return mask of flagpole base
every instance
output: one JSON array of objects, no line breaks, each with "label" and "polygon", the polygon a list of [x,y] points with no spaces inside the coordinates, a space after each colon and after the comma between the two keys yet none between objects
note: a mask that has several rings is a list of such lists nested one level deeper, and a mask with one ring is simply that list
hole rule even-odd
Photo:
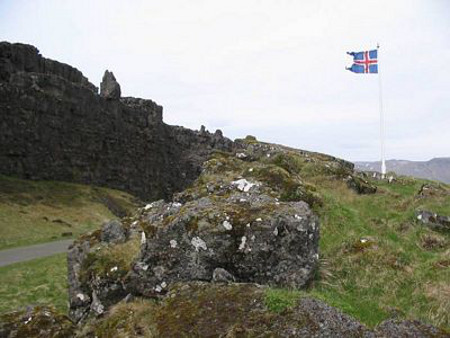
[{"label": "flagpole base", "polygon": [[386,175],[386,165],[384,160],[382,160],[381,167],[381,175],[382,179],[384,179]]}]

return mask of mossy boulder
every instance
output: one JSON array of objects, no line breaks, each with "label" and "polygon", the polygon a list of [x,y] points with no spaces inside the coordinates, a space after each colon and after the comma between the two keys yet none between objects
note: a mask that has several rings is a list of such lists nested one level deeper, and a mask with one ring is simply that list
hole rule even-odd
[{"label": "mossy boulder", "polygon": [[247,192],[241,191],[249,186],[232,184],[230,195],[222,198],[206,197],[180,205],[158,203],[141,215],[141,223],[148,224],[144,229],[147,235],[147,241],[142,247],[140,256],[126,282],[129,291],[134,294],[155,297],[165,293],[171,284],[183,281],[211,281],[215,270],[219,268],[227,271],[235,281],[300,288],[306,286],[313,276],[318,262],[319,223],[317,218],[305,202],[280,202],[276,198],[258,193],[258,187],[251,182],[242,180],[252,186]]},{"label": "mossy boulder", "polygon": [[75,326],[68,317],[57,312],[53,307],[45,306],[37,306],[26,309],[0,315],[0,337],[17,338],[25,337],[29,338],[48,337],[60,338],[73,337],[75,333]]}]

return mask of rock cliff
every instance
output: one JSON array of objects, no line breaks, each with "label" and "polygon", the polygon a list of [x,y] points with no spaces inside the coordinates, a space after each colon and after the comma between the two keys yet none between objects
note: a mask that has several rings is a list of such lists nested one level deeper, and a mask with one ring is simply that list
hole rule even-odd
[{"label": "rock cliff", "polygon": [[84,77],[80,71],[68,65],[42,57],[34,46],[0,42],[0,173],[24,178],[61,180],[93,184],[121,189],[150,200],[170,197],[175,191],[180,191],[199,175],[200,166],[213,149],[230,150],[233,142],[222,136],[222,132],[210,133],[204,130],[199,132],[165,124],[162,119],[162,107],[150,100],[128,97],[120,98],[120,87],[111,72],[105,73],[102,89],[102,95],[98,95],[98,89]]}]

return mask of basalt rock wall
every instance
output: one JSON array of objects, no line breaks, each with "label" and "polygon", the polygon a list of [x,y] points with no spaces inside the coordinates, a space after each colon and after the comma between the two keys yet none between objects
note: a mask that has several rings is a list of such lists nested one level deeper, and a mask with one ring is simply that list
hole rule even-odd
[{"label": "basalt rock wall", "polygon": [[105,186],[125,190],[145,199],[168,198],[173,192],[182,190],[199,175],[201,164],[214,149],[229,150],[233,144],[218,131],[213,134],[203,130],[199,132],[180,127],[166,125],[162,119],[162,107],[150,100],[131,98],[111,98],[99,96],[97,88],[73,67],[42,57],[34,46],[0,42],[0,173],[31,179],[61,180]]}]

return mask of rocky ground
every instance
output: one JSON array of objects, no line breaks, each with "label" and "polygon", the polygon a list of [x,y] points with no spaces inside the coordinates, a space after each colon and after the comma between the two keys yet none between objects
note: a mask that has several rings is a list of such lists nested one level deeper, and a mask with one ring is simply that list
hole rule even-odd
[{"label": "rocky ground", "polygon": [[[328,156],[260,142],[251,137],[236,141],[233,152],[216,151],[203,165],[201,175],[189,188],[177,194],[169,201],[160,200],[146,205],[131,216],[107,223],[100,230],[81,236],[71,248],[68,255],[70,307],[69,317],[65,317],[46,307],[34,308],[2,316],[0,332],[3,336],[17,337],[28,336],[132,337],[136,336],[157,337],[201,336],[210,337],[449,337],[448,331],[413,320],[389,319],[372,328],[317,299],[296,291],[313,286],[321,275],[319,243],[321,225],[318,216],[327,202],[316,186],[318,177],[337,187],[345,183],[345,189],[363,195],[376,193],[378,188],[362,175],[355,175],[350,163]],[[364,238],[345,250],[355,255],[376,250],[377,241],[372,238]],[[420,190],[418,199],[429,194],[447,195],[447,190],[431,186]],[[416,218],[433,224],[443,219],[421,213]]]}]

